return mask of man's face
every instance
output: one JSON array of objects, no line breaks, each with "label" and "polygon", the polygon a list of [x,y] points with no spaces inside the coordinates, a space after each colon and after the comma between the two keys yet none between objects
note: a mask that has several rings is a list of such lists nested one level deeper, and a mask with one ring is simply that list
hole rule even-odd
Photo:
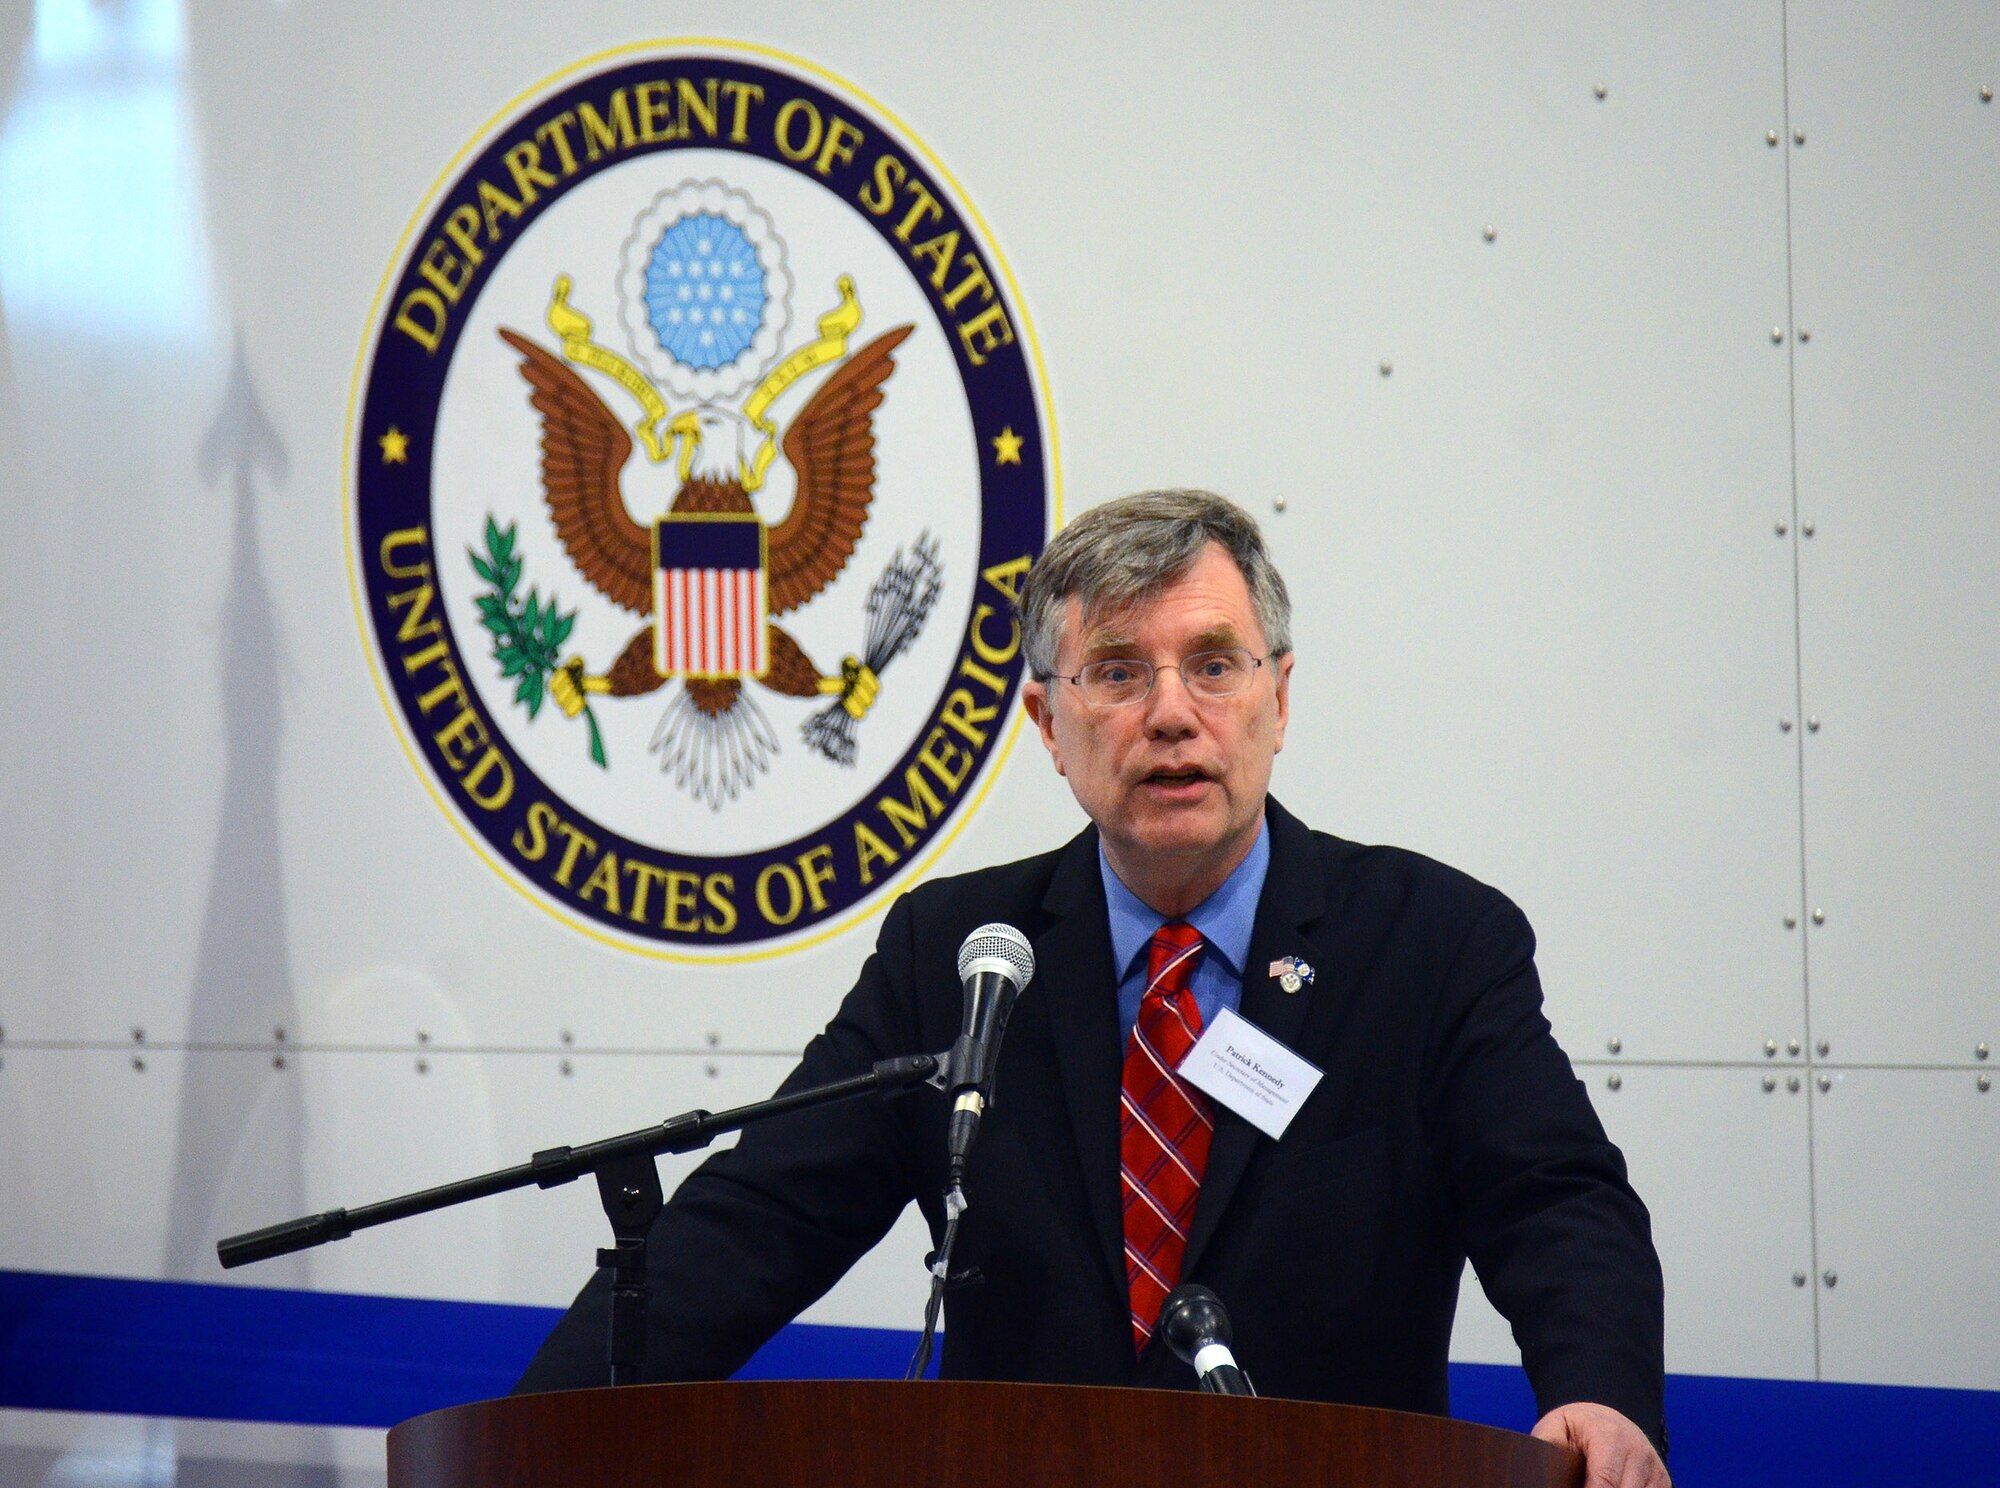
[{"label": "man's face", "polygon": [[1245,691],[1222,699],[1195,699],[1176,668],[1187,656],[1237,646],[1261,658],[1268,649],[1242,574],[1225,549],[1211,542],[1191,566],[1149,602],[1126,612],[1084,618],[1078,599],[1068,598],[1057,671],[1072,677],[1087,663],[1112,659],[1143,660],[1158,668],[1152,691],[1137,704],[1093,708],[1070,681],[1028,682],[1023,695],[1045,746],[1082,807],[1099,828],[1113,866],[1130,886],[1186,881],[1204,884],[1204,898],[1248,851],[1258,833],[1274,758],[1284,741],[1291,655],[1260,665]]}]

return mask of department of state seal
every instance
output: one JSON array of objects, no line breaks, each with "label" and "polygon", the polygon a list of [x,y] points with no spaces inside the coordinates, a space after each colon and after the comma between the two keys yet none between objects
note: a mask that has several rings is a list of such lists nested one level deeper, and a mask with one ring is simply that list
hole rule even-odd
[{"label": "department of state seal", "polygon": [[683,958],[769,954],[829,934],[928,861],[979,795],[1012,734],[1023,660],[1013,601],[1056,516],[1055,445],[1022,306],[983,226],[930,155],[872,102],[808,64],[754,47],[712,42],[639,46],[574,66],[506,111],[422,206],[383,288],[356,383],[350,523],[357,602],[389,710],[433,793],[495,869],[568,922],[633,949]]}]

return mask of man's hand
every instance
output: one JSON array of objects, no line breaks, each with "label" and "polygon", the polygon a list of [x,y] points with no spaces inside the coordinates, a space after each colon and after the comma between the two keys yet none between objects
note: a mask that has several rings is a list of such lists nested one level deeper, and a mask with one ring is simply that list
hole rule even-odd
[{"label": "man's hand", "polygon": [[1534,1426],[1532,1436],[1583,1454],[1586,1464],[1585,1488],[1671,1488],[1667,1470],[1644,1433],[1630,1420],[1607,1406],[1581,1402],[1561,1406],[1549,1412]]}]

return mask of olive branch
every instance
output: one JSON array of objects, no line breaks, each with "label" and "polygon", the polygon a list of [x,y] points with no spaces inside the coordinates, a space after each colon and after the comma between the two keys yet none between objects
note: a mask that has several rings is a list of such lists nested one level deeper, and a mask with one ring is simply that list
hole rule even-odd
[{"label": "olive branch", "polygon": [[[500,664],[503,677],[519,678],[513,699],[524,706],[531,720],[536,717],[547,695],[549,675],[560,666],[559,649],[573,629],[577,612],[561,613],[553,593],[544,602],[532,585],[523,599],[517,600],[516,592],[522,571],[522,559],[514,552],[517,530],[515,523],[502,530],[489,513],[485,528],[486,555],[467,549],[473,570],[492,587],[474,595],[483,623],[494,637],[494,657]],[[601,767],[607,766],[600,728],[587,701],[581,710],[589,730],[590,758]]]}]

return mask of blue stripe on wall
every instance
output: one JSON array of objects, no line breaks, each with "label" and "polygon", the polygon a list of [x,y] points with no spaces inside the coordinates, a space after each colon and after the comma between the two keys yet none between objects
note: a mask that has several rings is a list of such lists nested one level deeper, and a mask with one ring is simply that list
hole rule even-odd
[{"label": "blue stripe on wall", "polygon": [[0,1272],[0,1406],[379,1427],[439,1406],[506,1393],[559,1313],[547,1309],[38,1273]]},{"label": "blue stripe on wall", "polygon": [[[554,1309],[22,1272],[0,1271],[0,1407],[382,1427],[430,1409],[506,1393],[558,1314]],[[1671,1375],[1667,1395],[1675,1477],[1683,1483],[1727,1487],[1795,1483],[1813,1488],[1987,1479],[2000,1433],[2000,1393]],[[739,1378],[900,1378],[916,1339],[913,1331],[794,1325],[784,1330],[741,1371]],[[1532,1397],[1518,1367],[1461,1364],[1451,1367],[1456,1415],[1525,1431],[1535,1419]]]}]

